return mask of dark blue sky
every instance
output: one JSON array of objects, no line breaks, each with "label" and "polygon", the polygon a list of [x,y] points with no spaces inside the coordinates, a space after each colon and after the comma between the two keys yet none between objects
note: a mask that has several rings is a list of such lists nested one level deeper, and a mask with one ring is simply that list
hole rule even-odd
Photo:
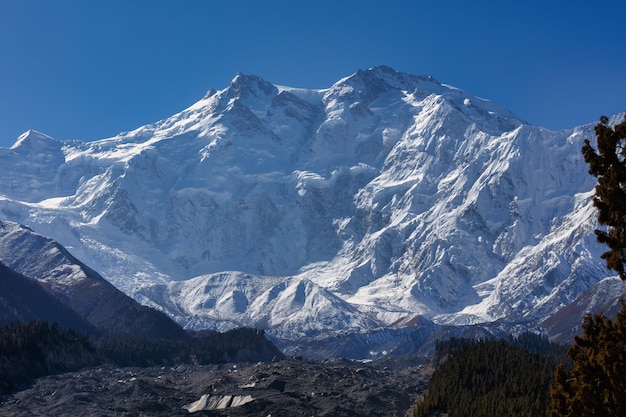
[{"label": "dark blue sky", "polygon": [[479,1],[393,1],[271,1],[172,0],[168,1],[0,0],[0,146],[9,147],[20,133],[32,128],[59,139],[92,140],[111,136],[167,117],[194,103],[210,88],[223,89],[239,71],[260,76],[273,83],[297,87],[324,88],[362,68],[386,64],[399,71],[427,75],[503,105],[528,122],[555,130],[597,121],[601,114],[611,115],[626,110],[626,64],[624,20],[626,5],[624,1]]}]

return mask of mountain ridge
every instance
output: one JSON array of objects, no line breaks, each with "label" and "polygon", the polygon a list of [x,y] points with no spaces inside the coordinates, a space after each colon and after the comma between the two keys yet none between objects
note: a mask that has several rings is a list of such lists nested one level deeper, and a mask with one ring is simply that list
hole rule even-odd
[{"label": "mountain ridge", "polygon": [[[35,233],[30,229],[12,222],[0,221],[0,261],[6,276],[13,281],[5,283],[14,291],[19,287],[26,288],[30,285],[32,295],[49,306],[45,308],[48,312],[40,312],[42,306],[33,306],[35,317],[27,317],[33,313],[26,311],[27,316],[15,315],[15,319],[27,319],[54,320],[58,317],[61,323],[66,321],[77,329],[94,333],[94,329],[107,332],[115,332],[131,334],[137,336],[168,339],[184,339],[188,337],[185,331],[161,312],[142,306],[118,290],[94,271],[75,258],[62,246],[50,239]],[[15,304],[15,296],[25,297],[17,292],[8,295],[8,305]],[[33,284],[40,284],[41,290]],[[16,309],[28,307],[20,305]]]},{"label": "mountain ridge", "polygon": [[[162,309],[190,328],[210,327],[222,330],[238,325],[260,326],[278,337],[295,340],[329,332],[368,332],[420,315],[440,325],[468,325],[504,321],[536,327],[610,275],[599,258],[601,249],[593,234],[595,218],[590,196],[594,183],[579,155],[583,137],[593,138],[592,124],[557,132],[529,125],[501,106],[427,77],[400,73],[386,66],[357,71],[326,89],[310,90],[273,85],[260,77],[238,74],[224,90],[210,90],[201,100],[168,119],[95,142],[66,141],[57,143],[64,161],[23,173],[28,160],[0,148],[7,175],[0,182],[0,215],[8,220],[24,223],[56,239],[119,288],[144,304]],[[46,185],[30,191],[28,183]]]}]

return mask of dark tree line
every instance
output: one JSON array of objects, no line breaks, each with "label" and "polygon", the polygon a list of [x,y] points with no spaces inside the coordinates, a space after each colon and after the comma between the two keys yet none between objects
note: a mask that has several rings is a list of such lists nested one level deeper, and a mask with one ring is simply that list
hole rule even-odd
[{"label": "dark tree line", "polygon": [[191,364],[213,364],[218,363],[269,360],[282,357],[280,351],[266,339],[263,331],[249,328],[235,329],[224,333],[214,332],[207,332],[182,340],[141,338],[127,334],[109,334],[91,342],[87,337],[71,329],[64,329],[55,323],[51,324],[45,321],[32,321],[25,323],[14,322],[0,327],[0,394],[14,390],[20,385],[42,376],[71,371],[106,363],[116,366],[131,366],[144,367],[156,365]]},{"label": "dark tree line", "polygon": [[451,417],[510,417],[545,416],[549,402],[548,390],[555,366],[565,358],[565,347],[550,343],[546,339],[536,335],[528,334],[513,339],[494,341],[479,341],[467,339],[453,339],[437,343],[435,360],[441,361],[429,383],[428,391],[414,409],[414,416],[419,417],[433,415],[444,412]]},{"label": "dark tree line", "polygon": [[281,352],[267,340],[262,330],[247,328],[238,328],[223,333],[215,332],[203,332],[202,336],[181,340],[151,339],[136,337],[126,334],[110,334],[100,339],[96,345],[101,356],[118,366],[143,366],[164,365],[176,363],[202,364],[210,364],[247,361],[270,360],[275,356],[282,357]]},{"label": "dark tree line", "polygon": [[74,331],[61,328],[56,323],[50,324],[44,321],[32,321],[24,324],[14,323],[0,327],[0,393],[10,391],[20,384],[41,376],[75,370],[100,363],[96,350],[86,337]]}]

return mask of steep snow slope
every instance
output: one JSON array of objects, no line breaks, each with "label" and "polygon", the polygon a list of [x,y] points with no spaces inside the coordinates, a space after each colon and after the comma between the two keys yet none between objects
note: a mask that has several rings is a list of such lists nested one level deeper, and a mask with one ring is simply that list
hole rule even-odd
[{"label": "steep snow slope", "polygon": [[0,149],[0,158],[6,173],[0,181],[0,215],[53,237],[122,290],[146,304],[159,307],[187,326],[224,328],[242,324],[260,326],[287,340],[327,331],[367,331],[422,314],[436,323],[466,324],[496,321],[540,323],[609,275],[597,256],[602,250],[592,234],[594,213],[589,197],[594,184],[579,153],[583,138],[594,138],[591,124],[559,133],[531,126],[498,105],[428,78],[399,73],[385,66],[357,72],[325,90],[306,90],[274,85],[255,76],[238,74],[226,89],[209,91],[199,102],[166,120],[96,142],[59,142],[31,130],[10,149]]}]

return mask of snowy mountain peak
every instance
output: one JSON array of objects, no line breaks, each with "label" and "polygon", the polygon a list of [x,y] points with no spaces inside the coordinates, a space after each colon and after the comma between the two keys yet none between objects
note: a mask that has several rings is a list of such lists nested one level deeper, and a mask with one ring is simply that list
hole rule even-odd
[{"label": "snowy mountain peak", "polygon": [[54,139],[49,136],[35,130],[31,129],[24,133],[19,136],[17,140],[10,148],[14,150],[19,148],[26,149],[31,151],[40,150],[45,150],[51,147],[58,147],[60,143]]},{"label": "snowy mountain peak", "polygon": [[260,97],[274,95],[276,94],[278,90],[274,85],[255,75],[247,75],[242,73],[238,73],[228,86],[228,96],[233,97],[246,98],[250,96]]},{"label": "snowy mountain peak", "polygon": [[204,96],[203,99],[206,99],[210,98],[216,94],[218,92],[215,90],[216,89],[210,88]]},{"label": "snowy mountain peak", "polygon": [[[363,70],[359,70],[354,74],[343,81],[347,83],[360,85],[374,92],[378,90],[384,91],[390,89],[395,89],[409,91],[414,90],[420,86],[424,89],[433,90],[442,85],[431,76],[420,76],[399,72],[387,66],[379,66]],[[382,85],[386,87],[383,90]],[[426,87],[430,85],[430,88]]]},{"label": "snowy mountain peak", "polygon": [[[477,127],[491,134],[495,134],[512,130],[525,122],[510,111],[488,100],[475,96],[455,87],[448,85],[442,84],[430,76],[419,76],[396,71],[388,66],[381,66],[358,71],[354,74],[339,81],[326,93],[326,101],[330,102],[337,99],[352,105],[352,109],[359,109],[362,113],[377,100],[394,94],[405,101],[414,103],[425,111],[437,108],[440,117],[444,117],[451,112],[462,114],[470,123],[474,123]],[[375,106],[386,106],[384,102]]]},{"label": "snowy mountain peak", "polygon": [[242,324],[267,328],[285,339],[357,328],[364,330],[410,322],[416,315],[440,324],[509,323],[539,323],[592,288],[609,274],[598,256],[602,251],[593,234],[594,220],[590,196],[594,183],[579,152],[584,138],[594,135],[591,125],[558,133],[529,125],[509,111],[492,102],[429,78],[402,73],[385,66],[355,72],[323,91],[276,86],[254,75],[238,74],[225,89],[209,92],[201,100],[172,117],[112,138],[87,143],[54,141],[56,150],[43,159],[28,157],[18,152],[0,152],[4,172],[0,179],[0,219],[17,221],[55,239],[121,289],[145,303],[162,309],[190,327],[207,325],[222,329]]}]

